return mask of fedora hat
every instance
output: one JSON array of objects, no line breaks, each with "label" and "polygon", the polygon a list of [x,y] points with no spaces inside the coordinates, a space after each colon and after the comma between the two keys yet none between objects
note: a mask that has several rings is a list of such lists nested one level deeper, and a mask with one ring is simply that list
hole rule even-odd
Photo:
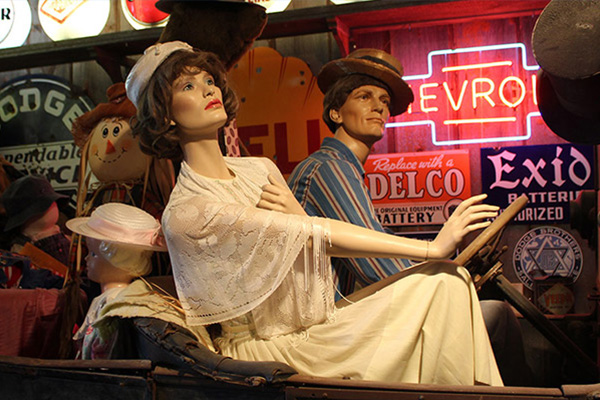
[{"label": "fedora hat", "polygon": [[585,144],[600,144],[600,51],[600,23],[600,0],[576,0],[562,1],[552,0],[544,9],[537,21],[533,31],[532,40],[533,54],[541,68],[538,73],[537,96],[540,113],[547,126],[557,135],[568,141]]},{"label": "fedora hat", "polygon": [[403,73],[403,68],[399,60],[383,50],[366,48],[355,50],[346,57],[331,61],[324,65],[318,74],[317,83],[322,92],[326,93],[336,81],[345,76],[353,74],[361,74],[373,77],[387,85],[391,92],[392,103],[390,108],[390,112],[392,116],[398,115],[407,110],[409,104],[415,99],[412,91],[406,82],[402,79]]},{"label": "fedora hat", "polygon": [[167,251],[162,234],[160,223],[151,215],[142,209],[122,203],[111,202],[100,205],[93,211],[90,217],[75,218],[66,222],[67,228],[74,232],[83,236],[93,238],[101,241],[139,248],[140,250]]},{"label": "fedora hat", "polygon": [[28,175],[20,178],[11,183],[2,194],[1,200],[5,208],[8,218],[4,227],[4,231],[6,232],[21,226],[32,218],[43,215],[54,202],[60,199],[66,199],[68,196],[56,193],[47,179],[42,176],[32,175]]},{"label": "fedora hat", "polygon": [[257,4],[241,0],[198,0],[194,1],[176,0],[161,0],[156,3],[156,8],[171,15],[159,39],[159,43],[175,41],[183,41],[198,49],[215,53],[228,70],[248,51],[254,42],[261,34],[267,22],[267,17],[265,8]]}]

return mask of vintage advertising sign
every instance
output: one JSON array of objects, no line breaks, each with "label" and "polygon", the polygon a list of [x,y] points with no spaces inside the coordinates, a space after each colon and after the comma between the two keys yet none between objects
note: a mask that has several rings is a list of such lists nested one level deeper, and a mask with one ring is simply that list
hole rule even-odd
[{"label": "vintage advertising sign", "polygon": [[510,43],[504,44],[432,51],[428,54],[424,70],[420,74],[403,76],[415,94],[415,100],[407,112],[388,124],[388,128],[398,128],[415,134],[430,135],[433,143],[440,146],[447,145],[514,141],[530,139],[532,132],[532,119],[541,117],[537,108],[535,71],[540,67],[527,58],[527,52],[524,43]]},{"label": "vintage advertising sign", "polygon": [[471,196],[469,157],[469,150],[454,150],[456,151],[383,154],[369,156],[365,164],[366,182],[380,222],[385,226],[412,225],[435,225],[444,223],[459,202]]},{"label": "vintage advertising sign", "polygon": [[257,4],[265,7],[267,13],[271,13],[284,11],[288,6],[292,0],[245,0],[246,2]]},{"label": "vintage advertising sign", "polygon": [[73,120],[93,108],[93,103],[84,95],[76,94],[72,88],[60,78],[46,75],[32,75],[19,78],[10,82],[0,90],[0,154],[18,169],[23,171],[45,175],[56,189],[74,189],[77,185],[77,170],[79,166],[79,149],[74,145],[71,130]]},{"label": "vintage advertising sign", "polygon": [[137,30],[160,26],[165,26],[167,23],[170,15],[159,10],[155,6],[155,1],[139,0],[120,0],[122,11],[130,25]]},{"label": "vintage advertising sign", "polygon": [[569,233],[561,228],[549,226],[540,226],[525,233],[514,247],[513,254],[513,267],[520,281],[529,289],[533,289],[534,278],[547,277],[556,277],[569,278],[573,282],[577,281],[583,269],[583,255],[581,247],[575,238]]},{"label": "vintage advertising sign", "polygon": [[316,78],[309,67],[303,60],[293,57],[284,57],[275,50],[267,47],[258,47],[245,54],[229,73],[230,81],[240,100],[240,108],[237,118],[238,133],[242,143],[253,156],[263,156],[271,158],[277,165],[283,174],[290,174],[295,166],[310,154],[318,149],[324,137],[331,134],[322,119],[322,110],[323,96],[316,83]]},{"label": "vintage advertising sign", "polygon": [[32,24],[32,12],[28,1],[22,0],[0,0],[0,48],[5,48],[21,46],[27,38],[30,32]]},{"label": "vintage advertising sign", "polygon": [[570,144],[554,144],[552,145],[521,146],[498,148],[481,148],[481,159],[482,191],[489,195],[488,202],[504,208],[522,194],[526,194],[529,199],[528,206],[515,217],[514,222],[525,224],[564,223],[570,222],[569,201],[575,200],[580,191],[594,188],[594,147]]},{"label": "vintage advertising sign", "polygon": [[95,36],[101,32],[106,24],[110,12],[111,2],[107,1],[89,0],[39,0],[38,5],[38,15],[41,26],[48,37],[54,41],[84,37]]}]

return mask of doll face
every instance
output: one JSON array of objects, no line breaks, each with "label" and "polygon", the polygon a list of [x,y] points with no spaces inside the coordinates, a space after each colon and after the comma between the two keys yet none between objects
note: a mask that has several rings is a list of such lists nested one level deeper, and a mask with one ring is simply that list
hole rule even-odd
[{"label": "doll face", "polygon": [[131,275],[127,272],[113,265],[101,255],[99,248],[102,242],[102,241],[89,237],[85,239],[88,249],[88,253],[85,258],[87,270],[88,278],[93,281],[103,285],[114,283],[129,283],[132,279]]},{"label": "doll face", "polygon": [[139,146],[139,138],[134,138],[128,121],[123,118],[117,117],[102,119],[95,127],[91,134],[90,144],[88,156],[88,160],[91,170],[98,179],[103,182],[116,181],[120,182],[133,180],[141,178],[145,172],[148,155],[143,154]]},{"label": "doll face", "polygon": [[352,137],[364,142],[371,144],[382,138],[386,123],[390,115],[389,109],[390,101],[390,96],[386,90],[377,86],[370,85],[366,85],[354,89],[348,96],[343,106],[338,110],[332,110],[332,119],[337,123],[343,126],[344,130]]},{"label": "doll face", "polygon": [[215,138],[217,130],[224,125],[227,119],[227,115],[222,102],[222,93],[220,88],[216,85],[213,77],[208,72],[197,69],[192,69],[185,73],[180,75],[172,85],[172,113],[173,119],[182,135],[182,139],[186,141],[186,136],[192,139],[203,137]]}]

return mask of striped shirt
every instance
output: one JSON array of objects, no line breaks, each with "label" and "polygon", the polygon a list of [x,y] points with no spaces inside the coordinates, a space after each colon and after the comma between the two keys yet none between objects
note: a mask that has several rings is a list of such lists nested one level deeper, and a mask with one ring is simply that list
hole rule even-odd
[{"label": "striped shirt", "polygon": [[[364,168],[354,153],[338,139],[328,137],[324,139],[320,149],[301,162],[294,170],[288,180],[292,192],[309,215],[332,218],[382,232],[387,232],[378,221],[368,190],[364,182],[365,174]],[[332,258],[334,278],[340,294],[345,295],[353,292],[356,288],[368,285],[408,267],[412,262],[404,259],[358,258],[351,259],[339,258]],[[339,299],[338,293],[335,300]]]}]

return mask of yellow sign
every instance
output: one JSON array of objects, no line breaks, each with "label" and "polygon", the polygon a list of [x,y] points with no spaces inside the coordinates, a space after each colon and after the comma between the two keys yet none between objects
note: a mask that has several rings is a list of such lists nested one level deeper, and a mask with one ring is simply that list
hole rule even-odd
[{"label": "yellow sign", "polygon": [[275,50],[267,47],[259,47],[248,52],[230,72],[230,80],[240,100],[240,110],[237,120],[238,133],[242,142],[253,156],[265,156],[271,158],[284,174],[289,174],[298,163],[320,147],[323,137],[332,135],[321,118],[323,96],[316,83],[316,78],[306,63],[298,58],[292,57],[284,57]]}]

